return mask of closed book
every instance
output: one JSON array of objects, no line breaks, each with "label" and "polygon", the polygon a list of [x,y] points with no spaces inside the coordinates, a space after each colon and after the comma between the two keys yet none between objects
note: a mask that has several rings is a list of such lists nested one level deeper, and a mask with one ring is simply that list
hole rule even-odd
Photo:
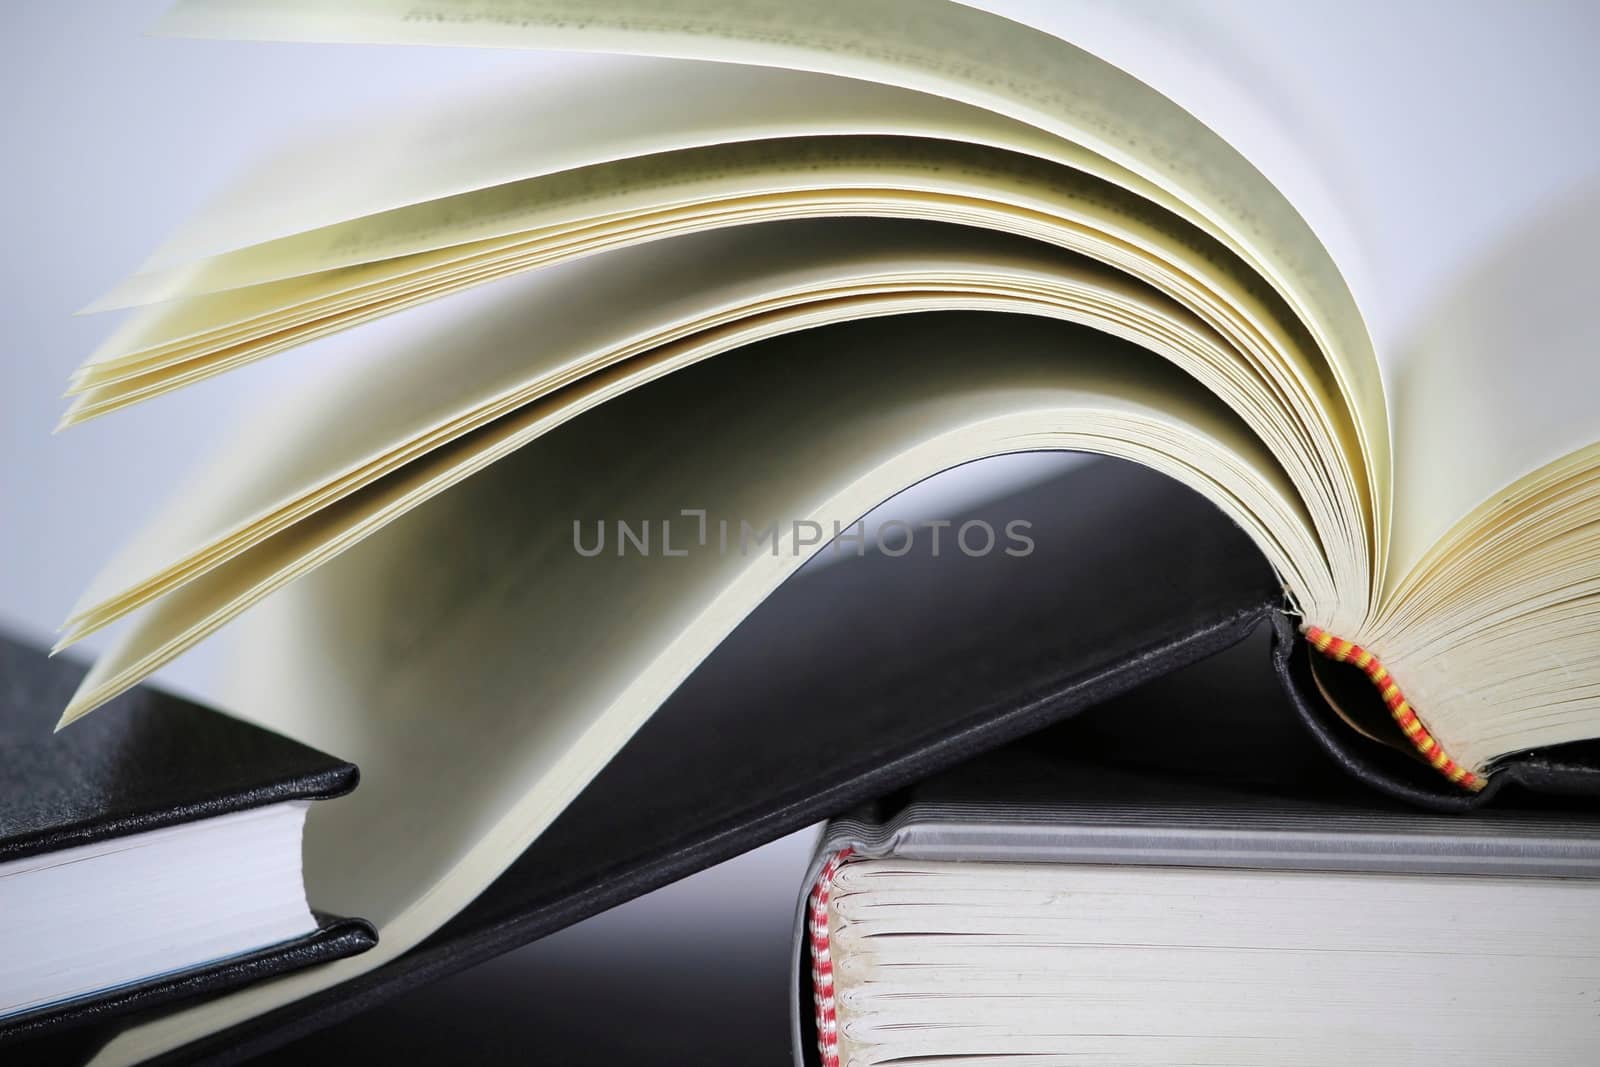
[{"label": "closed book", "polygon": [[144,686],[121,697],[125,713],[55,735],[57,702],[81,680],[82,668],[9,637],[0,638],[0,1043],[19,1043],[55,1031],[95,1024],[361,951],[374,942],[368,923],[313,912],[301,879],[300,835],[310,804],[354,789],[358,770],[346,762],[190,701]]},{"label": "closed book", "polygon": [[1600,968],[1600,935],[1591,919],[1600,898],[1600,809],[1561,807],[1530,793],[1469,818],[1416,811],[1333,774],[1308,741],[1285,733],[1284,699],[1248,642],[1045,731],[869,803],[826,825],[802,901],[796,935],[796,1063],[834,1067],[906,1062],[1072,1064],[1450,1062],[1583,1062],[1600,1035],[1591,1003]]}]

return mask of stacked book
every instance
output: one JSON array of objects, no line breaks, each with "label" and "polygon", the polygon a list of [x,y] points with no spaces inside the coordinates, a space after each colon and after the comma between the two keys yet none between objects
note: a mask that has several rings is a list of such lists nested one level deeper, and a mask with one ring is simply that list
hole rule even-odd
[{"label": "stacked book", "polygon": [[[57,651],[104,630],[108,648],[85,670],[17,643],[5,645],[0,850],[0,1050],[27,1062],[232,1063],[808,824],[831,817],[796,919],[794,1047],[801,1062],[1256,1063],[1413,1060],[1581,1062],[1596,1039],[1600,880],[1600,424],[1584,271],[1600,212],[1566,200],[1469,273],[1422,345],[1402,346],[1363,315],[1372,298],[1307,216],[1238,151],[1174,101],[1061,36],[948,0],[603,0],[358,0],[183,0],[163,27],[182,36],[603,52],[570,79],[359,124],[263,165],[94,306],[133,310],[71,378],[67,427],[304,345],[315,371],[246,422],[92,581],[67,619]],[[1061,449],[1100,455],[1041,484],[929,521],[869,510],[941,470],[1003,454]],[[220,629],[237,655],[212,710],[149,689],[146,678]]]}]

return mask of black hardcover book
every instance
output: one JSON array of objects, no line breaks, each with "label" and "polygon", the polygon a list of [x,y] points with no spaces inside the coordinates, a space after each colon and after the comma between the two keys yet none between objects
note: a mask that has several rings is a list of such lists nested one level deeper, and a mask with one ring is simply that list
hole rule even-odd
[{"label": "black hardcover book", "polygon": [[83,676],[82,667],[0,634],[0,996],[0,1045],[21,1057],[42,1036],[228,990],[317,962],[356,954],[375,943],[369,923],[309,911],[300,878],[299,831],[308,803],[345,794],[357,785],[356,767],[246,722],[145,686],[118,698],[121,712],[54,734],[59,709]]}]

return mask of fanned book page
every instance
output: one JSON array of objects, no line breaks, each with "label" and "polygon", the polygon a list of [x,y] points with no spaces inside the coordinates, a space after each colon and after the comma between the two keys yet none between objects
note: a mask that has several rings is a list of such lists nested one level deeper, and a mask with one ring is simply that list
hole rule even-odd
[{"label": "fanned book page", "polygon": [[[349,118],[336,138],[291,148],[198,216],[140,271],[92,306],[128,314],[72,378],[65,424],[103,416],[291,349],[313,372],[291,397],[263,397],[261,418],[205,445],[202,471],[93,579],[67,619],[61,646],[105,630],[111,644],[62,713],[68,726],[229,624],[241,653],[233,704],[261,723],[360,763],[367,781],[357,796],[311,815],[306,870],[315,903],[374,918],[383,938],[375,952],[140,1026],[104,1049],[102,1063],[133,1062],[309,994],[405,952],[463,907],[551,821],[706,654],[801,561],[883,499],[938,470],[997,453],[1067,448],[1134,459],[1198,490],[1241,526],[1271,565],[1312,649],[1364,671],[1391,718],[1371,733],[1471,791],[1524,750],[1600,736],[1600,421],[1590,329],[1573,293],[1594,212],[1578,197],[1517,252],[1543,302],[1506,288],[1490,263],[1461,296],[1493,329],[1466,336],[1445,329],[1394,397],[1340,264],[1300,213],[1241,153],[1173,101],[1064,38],[947,0],[431,0],[185,0],[161,28],[191,37],[579,50],[613,58],[416,114]],[[1538,309],[1537,349],[1515,363],[1493,357],[1526,309]]]}]

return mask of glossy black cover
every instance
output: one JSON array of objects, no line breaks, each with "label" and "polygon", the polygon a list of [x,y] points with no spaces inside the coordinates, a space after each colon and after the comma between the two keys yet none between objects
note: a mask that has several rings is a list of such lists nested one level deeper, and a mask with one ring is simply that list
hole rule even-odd
[{"label": "glossy black cover", "polygon": [[[0,862],[282,801],[335,797],[356,787],[356,767],[260,728],[151,687],[140,687],[56,735],[53,725],[85,670],[67,657],[49,658],[42,649],[0,634]],[[223,992],[316,962],[352,955],[376,944],[376,932],[363,920],[318,915],[319,929],[304,937],[263,951],[0,1020],[0,1063],[45,1058],[40,1036],[78,1030],[59,1039],[68,1047],[104,1039],[102,1023],[182,999]]]}]

